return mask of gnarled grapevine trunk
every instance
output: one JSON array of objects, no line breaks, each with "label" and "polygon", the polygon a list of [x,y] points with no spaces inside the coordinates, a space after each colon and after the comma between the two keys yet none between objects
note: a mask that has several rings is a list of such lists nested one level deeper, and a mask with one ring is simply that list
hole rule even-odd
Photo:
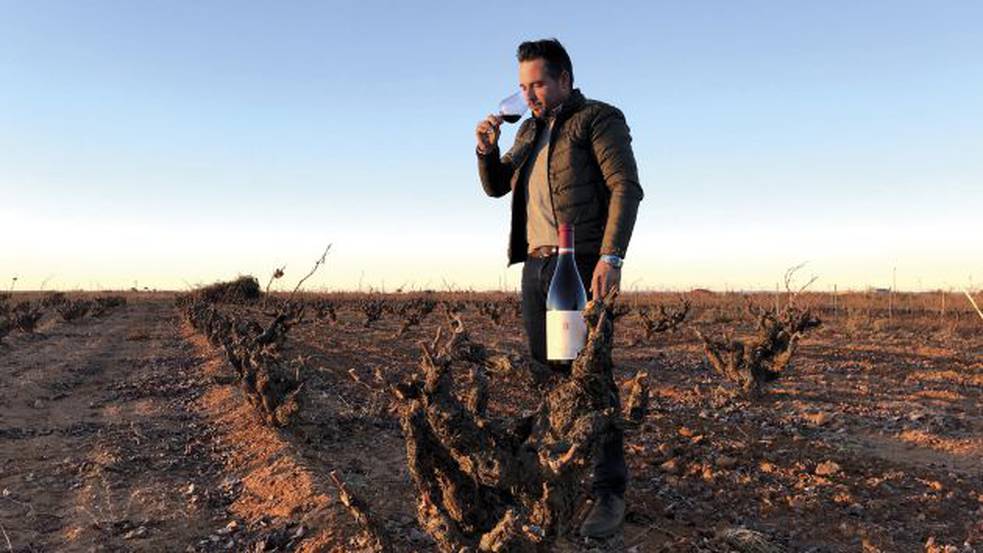
[{"label": "gnarled grapevine trunk", "polygon": [[759,396],[766,384],[779,378],[788,365],[795,351],[798,341],[805,332],[821,325],[821,321],[808,310],[800,310],[790,303],[780,316],[748,306],[749,313],[757,318],[758,332],[753,338],[744,341],[734,340],[716,340],[705,336],[697,330],[696,335],[704,342],[704,350],[708,360],[715,370],[729,380],[740,385],[743,391],[752,398]]},{"label": "gnarled grapevine trunk", "polygon": [[[448,340],[441,341],[440,333],[432,344],[424,344],[421,365],[424,380],[400,386],[395,393],[402,403],[401,421],[406,441],[408,466],[418,494],[418,521],[444,552],[477,551],[548,551],[555,538],[569,532],[581,492],[579,482],[586,475],[605,435],[617,424],[621,424],[611,358],[613,328],[609,309],[600,300],[589,303],[584,313],[590,329],[587,344],[573,364],[571,377],[551,390],[533,414],[509,420],[491,417],[486,413],[485,362],[479,345],[471,341],[458,319]],[[467,374],[460,365],[470,363],[471,389],[460,397],[453,392],[452,364],[457,374]]]},{"label": "gnarled grapevine trunk", "polygon": [[299,397],[303,383],[299,374],[299,366],[292,366],[281,359],[278,351],[285,340],[287,331],[302,315],[302,309],[296,308],[277,315],[272,323],[265,329],[253,320],[233,314],[226,315],[209,302],[189,300],[185,308],[186,315],[191,324],[205,335],[212,344],[222,349],[237,375],[237,379],[251,404],[260,411],[267,423],[281,427],[288,426],[300,408]]}]

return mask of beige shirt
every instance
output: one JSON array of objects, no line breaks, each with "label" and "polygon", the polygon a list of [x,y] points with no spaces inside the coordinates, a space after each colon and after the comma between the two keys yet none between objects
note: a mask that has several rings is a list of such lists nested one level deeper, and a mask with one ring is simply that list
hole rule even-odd
[{"label": "beige shirt", "polygon": [[549,125],[540,134],[530,154],[531,165],[527,169],[527,185],[525,190],[527,215],[526,233],[529,251],[544,246],[556,246],[558,242],[557,229],[549,186],[548,171],[548,146],[552,129],[552,120]]}]

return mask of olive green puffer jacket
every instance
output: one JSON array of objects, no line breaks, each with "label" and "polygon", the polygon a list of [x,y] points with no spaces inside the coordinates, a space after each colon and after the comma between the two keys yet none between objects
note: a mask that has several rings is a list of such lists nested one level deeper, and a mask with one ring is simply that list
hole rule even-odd
[{"label": "olive green puffer jacket", "polygon": [[[548,159],[548,178],[555,219],[559,223],[573,223],[575,230],[575,250],[577,254],[594,255],[610,254],[625,257],[643,192],[639,183],[629,130],[622,111],[602,102],[586,99],[576,88],[557,114],[549,144]],[[539,126],[546,123],[529,117],[519,129],[512,147],[501,159],[497,147],[485,155],[478,154],[479,177],[488,196],[499,197],[513,191],[510,240],[508,251],[509,264],[525,261],[527,256],[525,190],[526,180],[521,177],[534,145]]]}]

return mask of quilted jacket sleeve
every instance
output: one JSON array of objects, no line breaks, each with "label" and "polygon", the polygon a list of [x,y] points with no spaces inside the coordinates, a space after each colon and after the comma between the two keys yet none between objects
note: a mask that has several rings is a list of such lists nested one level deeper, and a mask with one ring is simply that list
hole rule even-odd
[{"label": "quilted jacket sleeve", "polygon": [[521,144],[527,141],[530,134],[535,132],[535,128],[529,118],[519,128],[514,142],[511,148],[505,155],[500,157],[500,151],[497,146],[491,151],[484,155],[477,151],[479,176],[484,190],[490,197],[501,197],[511,191],[511,183],[515,167],[515,161],[514,157]]},{"label": "quilted jacket sleeve", "polygon": [[610,195],[607,223],[604,232],[600,253],[624,257],[628,246],[636,219],[639,204],[643,197],[643,192],[639,182],[636,163],[631,146],[630,131],[622,111],[609,106],[599,112],[592,125],[591,138],[594,153]]},{"label": "quilted jacket sleeve", "polygon": [[487,196],[498,197],[506,195],[511,189],[510,183],[514,169],[512,161],[511,151],[500,158],[500,151],[497,146],[485,155],[477,151],[479,177],[483,188]]}]

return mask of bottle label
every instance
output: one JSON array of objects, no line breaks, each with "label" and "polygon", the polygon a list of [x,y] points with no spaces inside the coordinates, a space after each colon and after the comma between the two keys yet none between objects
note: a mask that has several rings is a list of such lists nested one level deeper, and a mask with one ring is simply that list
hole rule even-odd
[{"label": "bottle label", "polygon": [[552,310],[546,312],[546,327],[547,360],[552,361],[573,361],[586,343],[587,331],[586,323],[581,311],[564,311]]}]

